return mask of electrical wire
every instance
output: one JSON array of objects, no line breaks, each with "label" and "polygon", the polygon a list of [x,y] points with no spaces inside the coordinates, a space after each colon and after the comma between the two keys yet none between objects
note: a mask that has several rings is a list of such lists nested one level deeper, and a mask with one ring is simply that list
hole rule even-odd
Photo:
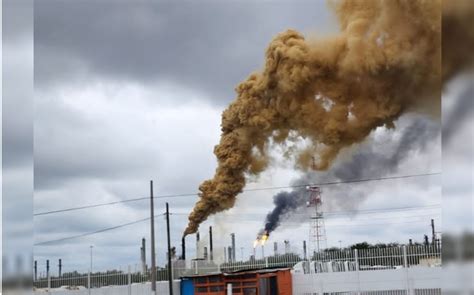
[{"label": "electrical wire", "polygon": [[[358,214],[367,214],[378,213],[388,211],[407,211],[425,209],[433,209],[440,208],[442,204],[431,204],[429,205],[417,206],[395,207],[379,208],[355,210],[341,211],[324,211],[325,216],[332,215],[338,215],[343,214],[341,215]],[[266,213],[244,213],[242,214],[229,214],[225,216],[225,218],[230,217],[233,215],[241,216],[245,215],[250,216],[250,215],[259,216],[268,214]],[[170,215],[188,215],[188,213],[170,213]],[[293,215],[307,215],[304,213],[298,213],[294,212]]]},{"label": "electrical wire", "polygon": [[[117,229],[145,221],[150,220],[150,217],[146,218],[119,225],[91,232],[73,236],[57,239],[36,243],[35,242],[34,246],[40,246],[52,244],[68,240],[80,238],[87,236]],[[326,224],[326,226],[332,227],[349,226],[384,225],[404,223],[411,223],[409,222],[395,222],[393,223],[381,223],[359,224],[352,223],[350,224]],[[386,212],[390,210],[396,211],[400,209],[427,208],[429,207],[440,206],[438,205],[417,206],[407,207],[371,209],[372,211],[376,210],[380,210],[380,212]],[[433,214],[426,215],[407,216],[403,216],[404,219],[409,218],[428,216],[432,216]],[[281,224],[284,225],[290,225],[292,224],[299,225],[302,223],[293,223],[286,221],[282,221]],[[239,222],[259,222],[257,221],[249,220],[245,220],[239,219]],[[372,218],[369,220],[375,220],[392,219],[392,218]],[[185,215],[182,213],[170,213],[170,215]],[[341,213],[344,212],[355,212],[353,211],[336,211]],[[165,215],[165,213],[160,214],[154,216],[156,217]],[[243,217],[240,213],[240,215],[236,217]],[[367,221],[367,219],[363,220],[358,221]],[[250,215],[249,213],[244,215]],[[420,222],[418,221],[412,221],[415,222]]]},{"label": "electrical wire", "polygon": [[[338,181],[317,183],[300,185],[286,186],[280,186],[259,188],[247,189],[242,191],[247,192],[267,190],[274,190],[281,189],[296,188],[310,186],[326,186],[342,184],[348,184],[372,181],[378,181],[394,179],[403,179],[417,177],[432,176],[442,174],[439,172],[432,173],[428,173],[396,176],[362,179],[342,181]],[[129,199],[124,200],[105,203],[94,204],[68,208],[48,211],[36,213],[33,214],[34,217],[60,213],[72,211],[81,210],[100,207],[105,206],[114,205],[122,203],[133,202],[150,199],[148,197],[143,197],[139,198]],[[186,193],[184,194],[175,194],[155,196],[154,199],[171,198],[197,196],[197,193]]]},{"label": "electrical wire", "polygon": [[[58,239],[50,240],[36,243],[32,246],[40,246],[58,243],[58,242],[62,242],[68,240],[80,238],[87,236],[93,235],[117,229],[135,224],[150,220],[150,217],[146,218],[122,224],[115,226],[102,229],[91,232],[81,234]],[[165,214],[158,214],[160,215],[155,215],[155,217],[161,216]]]}]

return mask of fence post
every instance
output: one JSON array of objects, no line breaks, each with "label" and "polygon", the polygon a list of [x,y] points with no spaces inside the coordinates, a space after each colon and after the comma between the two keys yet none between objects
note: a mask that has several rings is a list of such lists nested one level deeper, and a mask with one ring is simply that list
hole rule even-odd
[{"label": "fence post", "polygon": [[412,295],[414,294],[414,290],[410,287],[409,268],[407,256],[407,250],[406,245],[403,245],[402,248],[403,258],[403,262],[406,273],[406,291],[407,295]]},{"label": "fence post", "polygon": [[128,284],[128,295],[131,295],[132,294],[131,289],[131,267],[132,266],[128,265],[128,274],[127,278]]},{"label": "fence post", "polygon": [[354,249],[354,257],[356,266],[357,282],[358,287],[357,294],[360,295],[361,290],[360,283],[359,262],[358,253],[358,249]]},{"label": "fence post", "polygon": [[408,268],[407,252],[406,245],[404,245],[402,246],[403,258],[403,264],[404,268]]},{"label": "fence post", "polygon": [[89,271],[88,274],[87,284],[88,286],[88,294],[90,295],[91,293],[91,271]]}]

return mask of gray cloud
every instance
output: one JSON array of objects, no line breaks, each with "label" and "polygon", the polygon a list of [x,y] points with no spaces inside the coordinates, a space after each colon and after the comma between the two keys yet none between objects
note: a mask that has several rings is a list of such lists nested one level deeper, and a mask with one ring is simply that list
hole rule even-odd
[{"label": "gray cloud", "polygon": [[[252,2],[184,1],[179,3],[159,1],[73,1],[45,0],[35,3],[35,212],[148,196],[148,179],[155,179],[155,195],[195,192],[201,181],[212,176],[216,164],[211,150],[218,140],[221,111],[234,96],[233,88],[251,72],[259,69],[267,42],[277,33],[288,28],[321,33],[334,30],[324,1]],[[109,268],[136,263],[139,259],[139,244],[142,237],[149,238],[149,223],[143,223],[55,245],[35,248],[35,257],[41,264],[47,259],[63,258],[66,269],[87,269],[89,245],[93,244],[97,268]],[[37,242],[74,235],[140,219],[148,216],[148,201],[40,217],[35,219],[35,238]],[[252,215],[241,206],[208,221],[203,228],[214,224],[216,248],[229,244],[229,232],[236,232],[239,246],[244,247],[247,254],[275,191],[246,192],[239,201],[252,202],[252,208],[263,212]],[[172,215],[172,243],[179,247],[182,231],[186,223],[186,215],[196,200],[195,196],[156,200],[156,212],[163,212],[165,201],[170,202],[171,211],[180,214]],[[350,190],[351,195],[362,196],[371,188],[373,196],[382,191],[384,195],[374,200],[375,206],[415,199],[407,191],[419,192],[419,187],[405,186],[398,200],[388,199],[393,195],[375,186],[352,186]],[[327,236],[358,240],[373,234],[373,239],[395,238],[372,228],[357,228],[357,235],[349,237],[347,228],[336,228]],[[279,179],[255,180],[255,187],[285,185],[296,173],[292,171]],[[164,242],[166,232],[163,218],[157,218],[157,238]],[[307,231],[293,228],[290,233],[298,241],[307,237]],[[160,242],[157,246],[159,264],[164,263],[165,244]],[[188,237],[189,257],[193,253],[194,237]],[[341,199],[348,195],[346,188],[333,194]],[[284,239],[276,231],[275,236]]]},{"label": "gray cloud", "polygon": [[233,99],[235,86],[252,72],[260,67],[266,45],[274,35],[283,30],[293,28],[305,31],[328,31],[330,16],[323,1],[274,2],[222,2],[218,1],[196,2],[188,1],[178,2],[144,1],[137,2],[85,1],[66,2],[54,0],[40,1],[35,8],[35,78],[37,87],[68,81],[84,81],[100,78],[149,84],[164,83],[175,83],[207,93],[209,99],[223,106]]}]

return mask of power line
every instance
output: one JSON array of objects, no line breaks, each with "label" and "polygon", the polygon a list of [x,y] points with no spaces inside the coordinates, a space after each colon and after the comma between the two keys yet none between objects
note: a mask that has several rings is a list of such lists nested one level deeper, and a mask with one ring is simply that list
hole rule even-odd
[{"label": "power line", "polygon": [[[338,211],[325,211],[325,215],[332,215],[357,214],[369,214],[390,211],[407,211],[425,209],[433,209],[440,208],[442,204],[432,204],[428,205],[418,206],[394,207],[381,208],[365,209],[358,210]],[[228,217],[234,215],[242,216],[245,215],[249,216],[251,215],[258,216],[265,215],[269,212],[253,213],[231,214],[225,216]],[[188,213],[173,213],[170,215],[188,215]],[[301,213],[293,212],[292,215],[306,215],[305,213]]]},{"label": "power line", "polygon": [[[100,233],[117,229],[135,224],[146,221],[150,219],[150,217],[146,218],[126,223],[111,227],[106,228],[91,232],[85,233],[79,235],[71,236],[63,238],[45,241],[37,243],[36,243],[32,246],[41,246],[45,245],[52,244],[68,240],[75,239],[83,237]],[[164,214],[160,214],[158,215],[154,215],[157,216],[161,216]]]},{"label": "power line", "polygon": [[[285,186],[280,186],[259,188],[247,189],[242,192],[247,192],[267,190],[272,190],[294,188],[305,187],[309,185],[316,186],[326,186],[342,184],[348,184],[373,181],[378,181],[394,179],[403,179],[417,177],[440,175],[440,172],[435,172],[433,173],[428,173],[396,176],[373,178],[362,179],[341,181],[337,181],[317,183],[299,185]],[[81,206],[68,208],[49,211],[34,213],[33,216],[41,216],[65,212],[87,209],[130,202],[145,200],[149,199],[149,197],[140,197],[142,198],[137,198],[118,201]],[[199,193],[185,193],[183,194],[177,194],[161,195],[154,197],[154,199],[173,198],[184,197],[197,196]]]},{"label": "power line", "polygon": [[[145,221],[151,219],[149,218],[142,219],[119,225],[111,227],[106,228],[92,232],[82,234],[63,238],[41,242],[34,244],[34,246],[39,246],[51,244],[64,241],[83,237],[100,233],[113,230],[131,225]],[[359,210],[359,214],[363,214],[363,212],[368,211],[367,213],[372,213],[376,211],[382,212],[391,211],[397,211],[402,209],[407,210],[417,209],[424,208],[435,208],[440,206],[440,204],[433,204],[435,205],[420,206],[402,207],[384,208],[363,210]],[[399,224],[400,222],[396,223],[385,223],[379,224],[375,223],[365,224],[358,224],[330,225],[331,227],[346,226],[357,226],[372,225],[395,224]],[[432,216],[432,214],[428,214],[430,215],[403,216],[404,219],[413,217]],[[356,212],[358,211],[332,211],[335,213],[341,213]],[[185,215],[185,213],[170,213],[170,215]],[[257,221],[240,220],[239,218],[239,222],[255,222]],[[291,222],[283,221],[282,220],[281,224],[291,224]],[[154,215],[157,216],[161,216],[165,214]],[[240,213],[238,217],[243,217]],[[246,215],[253,215],[251,214],[243,214]],[[404,223],[410,223],[408,222],[401,222]],[[380,218],[376,220],[382,220]],[[390,217],[385,219],[391,219]],[[364,219],[359,221],[365,221]]]},{"label": "power line", "polygon": [[120,203],[133,202],[142,200],[149,199],[149,197],[143,197],[141,198],[130,199],[119,201],[117,201],[106,203],[95,204],[69,208],[49,211],[37,213],[33,214],[33,216],[39,216],[51,214],[64,212],[71,211],[86,209],[90,208],[94,208],[103,206],[119,204]]},{"label": "power line", "polygon": [[372,178],[349,180],[334,181],[330,182],[314,183],[298,185],[286,186],[272,187],[258,188],[243,190],[245,192],[252,191],[269,190],[278,189],[297,188],[309,186],[327,186],[341,184],[347,184],[364,182],[373,181],[389,180],[398,179],[403,179],[416,177],[429,176],[440,175],[442,172],[434,172],[432,173],[413,174],[409,175],[393,176],[386,177]]},{"label": "power line", "polygon": [[[56,243],[68,240],[75,239],[104,232],[116,229],[135,224],[149,220],[149,218],[142,219],[127,223],[116,226],[103,229],[92,232],[82,234],[63,238],[36,243],[32,246],[42,246]],[[415,220],[413,221],[390,222],[378,223],[365,223],[359,224],[361,223],[347,224],[328,224],[325,226],[332,227],[340,227],[369,226],[392,225],[397,224],[418,223],[425,222],[425,220]],[[282,221],[282,225],[301,225],[301,223],[283,222]],[[433,216],[431,215],[421,215],[419,216],[409,216],[408,218],[420,217],[427,216]],[[254,222],[252,221],[245,221],[247,222]],[[381,218],[376,220],[382,220]],[[364,219],[360,221],[365,221]],[[238,222],[244,221],[242,220]]]}]

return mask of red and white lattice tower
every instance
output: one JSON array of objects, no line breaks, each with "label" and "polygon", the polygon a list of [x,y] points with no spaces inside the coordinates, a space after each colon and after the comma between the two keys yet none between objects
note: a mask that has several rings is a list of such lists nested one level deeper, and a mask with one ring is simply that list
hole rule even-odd
[{"label": "red and white lattice tower", "polygon": [[320,187],[316,186],[309,186],[306,188],[309,193],[309,200],[306,205],[311,208],[310,221],[310,240],[313,252],[318,252],[326,247],[326,234],[324,220],[324,215],[322,209],[322,204],[321,191]]}]

